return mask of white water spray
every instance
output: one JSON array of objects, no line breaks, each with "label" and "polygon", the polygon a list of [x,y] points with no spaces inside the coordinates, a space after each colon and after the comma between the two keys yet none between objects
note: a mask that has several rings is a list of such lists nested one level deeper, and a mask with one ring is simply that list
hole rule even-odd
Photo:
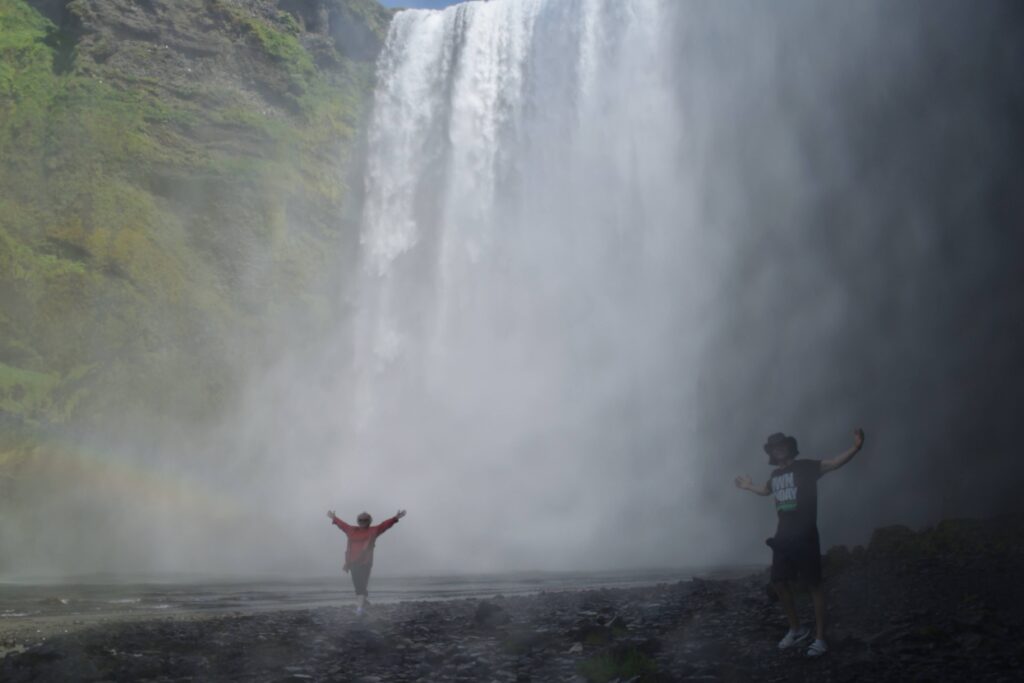
[{"label": "white water spray", "polygon": [[[407,492],[445,490],[448,498],[429,507],[451,518],[498,504],[506,515],[525,505],[558,515],[547,531],[508,532],[501,542],[510,550],[551,534],[580,549],[595,542],[594,499],[607,499],[607,514],[618,517],[629,502],[615,496],[621,476],[631,478],[630,496],[674,454],[636,453],[644,423],[659,400],[651,386],[667,359],[676,367],[695,351],[693,340],[670,337],[670,321],[697,309],[700,297],[692,279],[700,265],[679,246],[694,227],[691,189],[680,147],[685,128],[672,91],[666,3],[661,0],[525,0],[461,4],[442,12],[408,11],[396,15],[382,58],[369,139],[366,205],[362,228],[363,264],[356,335],[358,451],[416,473]],[[546,559],[546,565],[572,564],[572,553]],[[484,541],[486,525],[478,525],[474,540]],[[631,463],[640,456],[648,463],[638,472]]]}]

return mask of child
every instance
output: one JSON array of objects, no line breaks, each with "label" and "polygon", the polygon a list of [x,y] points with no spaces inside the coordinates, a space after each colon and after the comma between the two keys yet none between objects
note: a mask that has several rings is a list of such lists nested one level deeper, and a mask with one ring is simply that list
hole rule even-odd
[{"label": "child", "polygon": [[360,513],[357,518],[358,527],[350,525],[338,518],[333,510],[326,514],[346,535],[348,540],[345,558],[344,571],[350,572],[357,597],[356,615],[362,616],[368,603],[367,596],[368,583],[373,563],[373,553],[376,539],[406,515],[406,511],[400,509],[395,516],[376,526],[371,526],[372,518],[367,512]]}]

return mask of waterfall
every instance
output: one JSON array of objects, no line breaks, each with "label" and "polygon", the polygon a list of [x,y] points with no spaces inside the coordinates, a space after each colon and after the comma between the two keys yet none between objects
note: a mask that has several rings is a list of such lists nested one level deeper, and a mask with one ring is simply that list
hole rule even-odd
[{"label": "waterfall", "polygon": [[678,191],[673,189],[679,121],[666,78],[661,0],[525,0],[457,5],[445,11],[408,11],[397,14],[380,63],[380,79],[370,133],[366,204],[361,237],[365,274],[361,289],[360,366],[378,374],[398,363],[414,375],[406,380],[442,382],[450,362],[490,365],[505,353],[530,352],[530,357],[507,360],[540,365],[549,352],[514,346],[544,341],[572,346],[603,342],[600,335],[585,340],[595,319],[643,275],[660,232],[671,227]]},{"label": "waterfall", "polygon": [[[266,376],[244,412],[246,468],[258,459],[260,489],[244,480],[237,491],[256,501],[286,501],[276,516],[287,529],[323,516],[322,501],[381,514],[404,506],[410,513],[400,556],[414,571],[676,565],[759,557],[759,538],[771,521],[736,499],[730,480],[765,466],[758,445],[773,431],[796,432],[808,456],[839,452],[859,421],[923,462],[942,437],[930,427],[936,415],[953,415],[959,405],[948,392],[921,392],[920,381],[949,371],[943,359],[961,357],[933,292],[953,292],[951,276],[967,291],[988,266],[976,259],[952,270],[928,236],[935,228],[960,236],[962,215],[987,221],[984,197],[951,180],[974,151],[977,130],[997,141],[1006,129],[981,123],[1011,120],[1004,111],[979,111],[975,126],[949,128],[966,101],[933,67],[961,49],[957,31],[935,36],[925,4],[898,11],[883,2],[846,3],[649,0],[497,0],[395,14],[380,60],[367,141],[358,254],[344,293],[348,312],[322,344],[302,348]],[[884,523],[886,511],[916,504],[906,481],[894,477],[872,493],[872,514],[846,527]],[[956,63],[957,83],[973,83],[983,61]],[[989,56],[985,21],[974,25],[971,49]],[[296,555],[313,544],[296,539]]]},{"label": "waterfall", "polygon": [[[432,461],[465,478],[468,499],[485,501],[483,470],[510,480],[542,505],[567,505],[577,495],[602,495],[633,456],[630,441],[654,396],[649,381],[668,352],[677,364],[690,345],[668,332],[669,309],[686,309],[694,300],[687,275],[697,264],[677,248],[693,208],[680,151],[685,128],[671,84],[673,66],[665,0],[507,0],[460,4],[443,11],[406,10],[396,15],[382,56],[369,137],[356,340],[358,450],[419,471]],[[582,467],[607,471],[591,492],[572,491],[572,472]],[[536,467],[547,468],[547,479],[522,473]]]}]

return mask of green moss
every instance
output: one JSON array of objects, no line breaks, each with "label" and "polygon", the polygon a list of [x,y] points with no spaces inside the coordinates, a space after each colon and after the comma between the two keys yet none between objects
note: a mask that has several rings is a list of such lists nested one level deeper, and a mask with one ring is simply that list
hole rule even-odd
[{"label": "green moss", "polygon": [[0,411],[30,420],[37,419],[44,414],[50,403],[52,391],[59,379],[56,375],[38,372],[15,367],[0,362]]},{"label": "green moss", "polygon": [[48,35],[55,29],[51,23],[30,9],[21,0],[0,0],[0,127],[0,158],[7,159],[16,140],[24,147],[43,143],[46,130],[46,116],[50,102],[58,88],[60,79],[53,74],[53,50],[44,43]]},{"label": "green moss", "polygon": [[293,34],[280,31],[263,22],[250,18],[244,20],[244,24],[258,40],[260,44],[267,53],[282,63],[292,73],[299,76],[308,77],[314,74],[315,70],[312,59]]},{"label": "green moss", "polygon": [[387,8],[375,0],[354,0],[348,4],[349,9],[355,16],[363,21],[383,40],[386,36],[392,15],[399,10]]},{"label": "green moss", "polygon": [[219,0],[214,0],[214,6],[244,35],[251,39],[286,71],[294,90],[299,94],[305,91],[309,84],[309,80],[316,75],[316,68],[312,59],[297,37],[298,24],[291,16],[283,12],[279,13],[277,17],[286,16],[291,21],[284,26],[285,30],[280,30],[263,19],[248,13],[241,7]]},{"label": "green moss", "polygon": [[278,11],[276,16],[277,20],[282,26],[285,31],[293,35],[299,35],[301,32],[301,27],[295,17],[287,11]]},{"label": "green moss", "polygon": [[631,648],[622,652],[607,652],[582,662],[577,667],[578,673],[588,681],[596,683],[606,683],[613,680],[629,680],[650,681],[655,680],[657,669],[654,661],[640,651]]},{"label": "green moss", "polygon": [[[361,120],[372,81],[373,63],[356,63],[336,55],[330,70],[319,70],[300,39],[301,29],[290,15],[258,15],[250,4],[190,2],[173,21],[190,22],[201,11],[225,24],[224,49],[265,56],[259,92],[289,105],[254,106],[253,94],[216,80],[165,79],[123,65],[144,61],[153,51],[137,41],[114,41],[100,31],[80,46],[22,0],[0,0],[0,205],[0,359],[5,377],[18,377],[19,400],[7,389],[0,411],[39,426],[118,420],[127,409],[174,418],[212,419],[234,387],[238,341],[260,336],[266,322],[282,311],[326,319],[332,307],[317,290],[329,273],[329,247],[339,239],[341,206],[346,194],[343,161]],[[86,24],[100,22],[87,2],[68,5]],[[297,206],[302,219],[290,217]]]}]

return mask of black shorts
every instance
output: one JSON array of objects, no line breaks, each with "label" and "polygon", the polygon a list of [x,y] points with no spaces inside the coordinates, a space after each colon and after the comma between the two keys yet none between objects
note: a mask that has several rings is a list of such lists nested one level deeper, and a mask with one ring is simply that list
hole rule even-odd
[{"label": "black shorts", "polygon": [[368,583],[372,567],[372,565],[366,564],[355,564],[350,567],[350,572],[356,595],[366,596],[368,589]]},{"label": "black shorts", "polygon": [[767,543],[773,550],[773,557],[771,571],[771,581],[776,582],[790,582],[801,581],[813,586],[820,584],[822,575],[820,545],[818,535],[814,534],[795,539],[768,539]]}]

